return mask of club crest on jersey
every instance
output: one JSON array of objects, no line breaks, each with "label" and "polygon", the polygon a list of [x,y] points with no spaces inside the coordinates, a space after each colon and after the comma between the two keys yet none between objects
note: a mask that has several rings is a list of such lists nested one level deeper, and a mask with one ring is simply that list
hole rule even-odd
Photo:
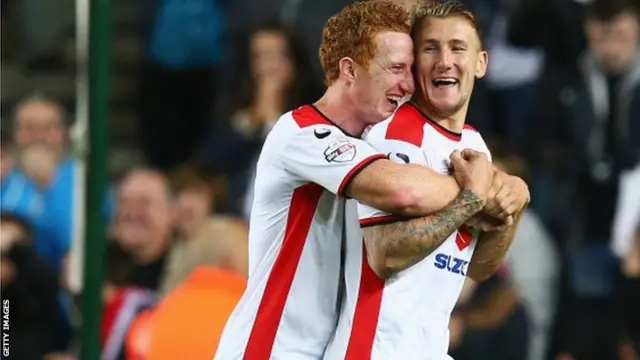
[{"label": "club crest on jersey", "polygon": [[327,162],[343,163],[352,161],[355,157],[356,153],[356,146],[347,140],[343,139],[334,139],[328,146],[324,152],[324,155]]}]

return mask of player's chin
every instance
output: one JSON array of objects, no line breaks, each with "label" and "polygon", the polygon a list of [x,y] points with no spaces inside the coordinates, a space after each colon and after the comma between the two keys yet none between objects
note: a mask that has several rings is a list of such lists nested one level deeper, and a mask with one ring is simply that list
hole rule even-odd
[{"label": "player's chin", "polygon": [[388,103],[378,109],[378,112],[381,118],[382,119],[376,122],[378,122],[388,118],[393,115],[393,114],[396,110],[398,108],[398,104],[392,103]]},{"label": "player's chin", "polygon": [[460,108],[458,99],[450,98],[436,98],[428,100],[434,110],[440,114],[451,114],[456,112]]}]

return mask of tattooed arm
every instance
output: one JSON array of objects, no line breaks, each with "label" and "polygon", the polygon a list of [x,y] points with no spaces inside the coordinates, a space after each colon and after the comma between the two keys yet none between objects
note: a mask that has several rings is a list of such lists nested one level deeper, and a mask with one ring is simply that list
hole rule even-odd
[{"label": "tattooed arm", "polygon": [[364,228],[364,239],[370,266],[379,276],[385,279],[415,264],[427,256],[443,243],[449,236],[472,217],[483,209],[485,202],[470,190],[463,190],[450,204],[438,213],[424,217]]}]

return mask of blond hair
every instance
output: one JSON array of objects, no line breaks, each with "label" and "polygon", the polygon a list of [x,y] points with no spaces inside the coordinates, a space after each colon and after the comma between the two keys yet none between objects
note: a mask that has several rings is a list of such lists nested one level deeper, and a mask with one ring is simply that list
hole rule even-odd
[{"label": "blond hair", "polygon": [[431,18],[442,19],[452,17],[460,17],[466,19],[472,26],[475,29],[479,39],[481,40],[481,28],[479,23],[474,14],[463,4],[458,1],[443,1],[445,2],[430,0],[420,0],[413,8],[411,12],[411,33],[413,37],[419,29],[425,19]]}]

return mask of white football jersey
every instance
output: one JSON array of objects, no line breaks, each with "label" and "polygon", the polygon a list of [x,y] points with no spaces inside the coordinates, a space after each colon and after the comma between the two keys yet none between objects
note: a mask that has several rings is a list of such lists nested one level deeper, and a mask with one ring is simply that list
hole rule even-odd
[{"label": "white football jersey", "polygon": [[[377,276],[367,262],[361,227],[381,225],[404,219],[349,200],[347,206],[347,214],[357,211],[360,226],[347,223],[347,239],[345,273],[346,292],[335,336],[331,341],[324,358],[328,360],[386,360],[391,359],[414,360],[438,360],[449,359],[448,352],[449,336],[448,327],[450,316],[459,296],[476,243],[476,237],[464,228],[455,232],[439,247],[423,260],[385,281]],[[393,117],[373,126],[367,134],[365,140],[397,162],[423,164],[443,174],[450,174],[450,154],[455,150],[470,148],[490,154],[480,134],[469,126],[465,126],[462,134],[452,132],[432,121],[411,104],[404,104],[396,112]]]},{"label": "white football jersey", "polygon": [[222,335],[215,359],[224,360],[244,359],[249,360],[289,360],[320,359],[335,328],[339,308],[338,293],[340,278],[342,241],[344,236],[344,191],[357,173],[373,161],[386,157],[361,139],[349,136],[312,106],[304,106],[282,116],[266,139],[257,166],[249,235],[249,273],[247,289],[230,317]]}]

